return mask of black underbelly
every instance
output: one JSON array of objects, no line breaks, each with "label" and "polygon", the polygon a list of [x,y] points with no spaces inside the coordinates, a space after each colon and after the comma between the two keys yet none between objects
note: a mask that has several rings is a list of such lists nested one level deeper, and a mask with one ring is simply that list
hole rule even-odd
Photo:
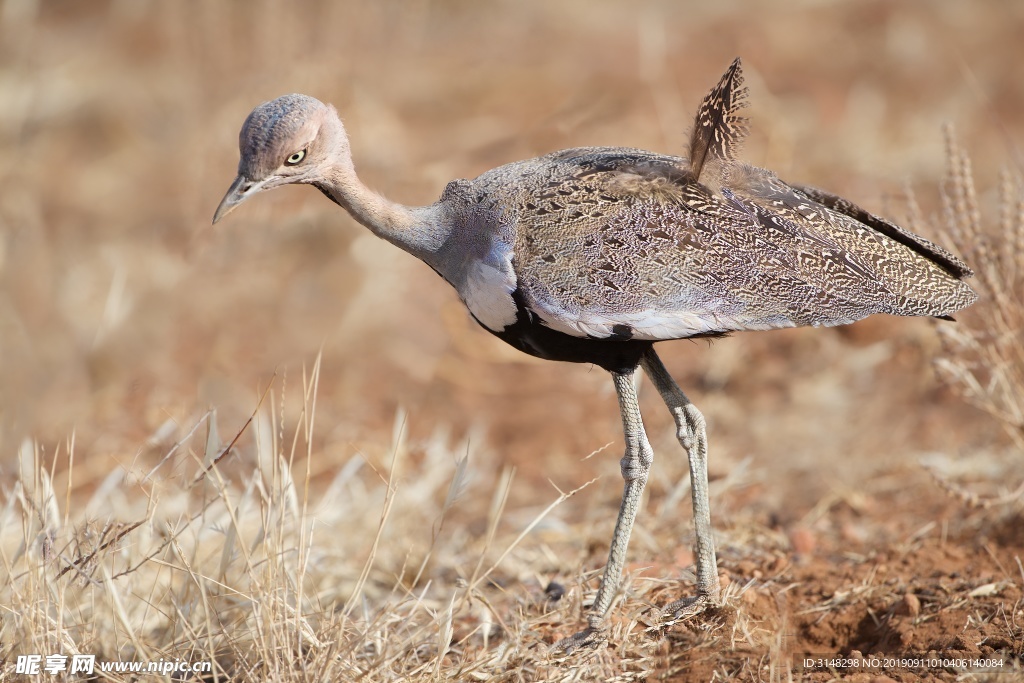
[{"label": "black underbelly", "polygon": [[517,318],[515,323],[498,332],[482,327],[512,346],[530,355],[548,360],[593,364],[612,372],[625,372],[634,370],[638,366],[643,353],[653,346],[654,341],[631,339],[632,330],[624,325],[618,336],[604,339],[572,336],[552,329],[542,324],[538,317],[528,311],[518,289],[513,295],[517,305]]},{"label": "black underbelly", "polygon": [[645,340],[625,340],[578,338],[548,328],[535,321],[531,324],[523,324],[517,323],[499,332],[491,332],[502,340],[523,352],[544,359],[570,362],[595,364],[611,372],[628,372],[637,367],[644,352],[651,348],[654,342]]}]

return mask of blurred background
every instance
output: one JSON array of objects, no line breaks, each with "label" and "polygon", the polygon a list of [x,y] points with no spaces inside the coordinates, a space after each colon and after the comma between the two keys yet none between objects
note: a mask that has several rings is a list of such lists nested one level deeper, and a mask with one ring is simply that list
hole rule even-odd
[{"label": "blurred background", "polygon": [[[1024,99],[1024,2],[847,0],[600,3],[569,1],[227,2],[0,0],[0,482],[17,475],[19,444],[31,437],[61,480],[73,434],[76,491],[88,492],[114,468],[154,462],[209,408],[216,408],[225,440],[244,424],[271,382],[287,420],[298,414],[304,376],[321,350],[313,475],[335,471],[354,454],[386,451],[397,409],[405,408],[413,445],[443,430],[457,440],[468,435],[489,456],[514,465],[537,487],[518,486],[514,496],[550,499],[546,478],[568,489],[601,474],[614,501],[621,432],[611,381],[599,368],[539,362],[505,346],[473,323],[454,294],[428,267],[376,239],[310,187],[288,187],[250,201],[214,229],[209,219],[236,172],[238,128],[253,106],[282,94],[301,91],[336,105],[348,128],[358,171],[368,185],[403,204],[430,204],[452,178],[471,177],[502,163],[579,145],[623,145],[682,154],[694,109],[734,57],[742,56],[750,90],[752,131],[742,157],[789,180],[826,188],[899,222],[907,218],[906,187],[914,188],[925,216],[936,216],[945,161],[941,125],[950,121],[974,160],[980,188],[995,188],[1000,166],[1021,163]],[[667,365],[709,419],[712,477],[722,477],[741,461],[760,474],[749,501],[774,515],[815,501],[837,481],[868,477],[900,460],[937,449],[953,455],[998,443],[1003,433],[936,380],[930,364],[940,348],[932,321],[876,318],[841,329],[742,334],[714,343],[680,341],[659,346]],[[656,444],[672,444],[670,420],[648,386],[641,396]],[[914,226],[942,243],[942,222]],[[609,450],[586,464],[580,459],[611,442]]]}]

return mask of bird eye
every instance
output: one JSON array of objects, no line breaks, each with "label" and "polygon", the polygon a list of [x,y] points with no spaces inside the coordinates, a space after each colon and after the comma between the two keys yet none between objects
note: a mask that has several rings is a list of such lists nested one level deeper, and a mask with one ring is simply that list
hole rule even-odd
[{"label": "bird eye", "polygon": [[285,164],[291,166],[297,165],[299,163],[305,158],[306,154],[306,149],[295,152],[286,159]]}]

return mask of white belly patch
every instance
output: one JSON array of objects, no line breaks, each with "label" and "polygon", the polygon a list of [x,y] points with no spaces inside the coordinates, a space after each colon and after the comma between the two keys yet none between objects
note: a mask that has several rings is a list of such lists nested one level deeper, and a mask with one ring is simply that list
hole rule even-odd
[{"label": "white belly patch", "polygon": [[487,260],[474,263],[467,268],[465,281],[460,290],[461,297],[476,319],[493,332],[499,332],[515,322],[517,317],[517,308],[512,296],[517,284],[507,249],[494,249]]}]

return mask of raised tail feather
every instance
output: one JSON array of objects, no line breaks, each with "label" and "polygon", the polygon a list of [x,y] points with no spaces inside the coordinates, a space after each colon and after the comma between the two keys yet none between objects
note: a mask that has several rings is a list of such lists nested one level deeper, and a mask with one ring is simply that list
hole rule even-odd
[{"label": "raised tail feather", "polygon": [[697,112],[691,136],[689,155],[690,171],[694,180],[698,180],[710,161],[734,162],[740,146],[748,131],[748,118],[739,115],[739,110],[746,106],[748,90],[744,85],[740,58],[736,58],[717,85],[704,98]]}]

